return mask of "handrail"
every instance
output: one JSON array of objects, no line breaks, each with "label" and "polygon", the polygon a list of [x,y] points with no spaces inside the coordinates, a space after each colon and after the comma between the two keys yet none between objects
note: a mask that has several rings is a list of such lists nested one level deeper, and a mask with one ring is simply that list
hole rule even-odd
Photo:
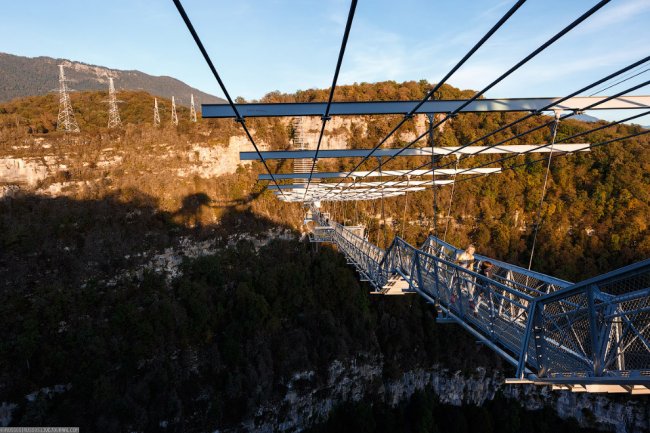
[{"label": "handrail", "polygon": [[[475,335],[486,345],[517,366],[517,377],[524,380],[526,376],[538,383],[566,383],[568,377],[578,383],[611,383],[614,376],[617,383],[650,385],[650,259],[575,284],[480,255],[474,255],[478,262],[490,261],[498,271],[489,277],[454,262],[461,250],[430,235],[420,249],[396,236],[385,251],[338,223],[323,217],[316,209],[312,209],[311,219],[326,227],[330,235],[319,237],[316,241],[333,242],[363,276],[370,282],[376,291],[382,292],[391,278],[403,278],[413,291],[438,304],[441,311]],[[619,291],[625,289],[623,294],[609,294],[601,290],[604,285]]]}]

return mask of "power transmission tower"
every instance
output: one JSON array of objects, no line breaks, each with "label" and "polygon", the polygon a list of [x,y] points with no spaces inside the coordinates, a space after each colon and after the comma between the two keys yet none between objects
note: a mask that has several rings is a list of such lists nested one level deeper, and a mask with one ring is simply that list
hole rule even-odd
[{"label": "power transmission tower", "polygon": [[109,101],[108,99],[109,107],[109,113],[108,128],[115,128],[121,126],[121,121],[117,104],[117,100],[114,85],[113,78],[109,76]]},{"label": "power transmission tower", "polygon": [[173,124],[177,126],[178,124],[178,119],[176,111],[176,107],[175,100],[174,96],[172,96],[172,103],[171,120]]},{"label": "power transmission tower", "polygon": [[59,111],[57,121],[57,129],[66,132],[81,132],[75,118],[68,92],[66,84],[66,80],[63,67],[64,65],[59,65],[59,93],[60,97],[59,102]]},{"label": "power transmission tower", "polygon": [[156,127],[160,126],[161,120],[160,122],[160,117],[159,112],[157,98],[154,98],[154,126]]},{"label": "power transmission tower", "polygon": [[197,118],[194,100],[193,94],[191,94],[191,101],[190,118],[191,122],[197,122]]}]

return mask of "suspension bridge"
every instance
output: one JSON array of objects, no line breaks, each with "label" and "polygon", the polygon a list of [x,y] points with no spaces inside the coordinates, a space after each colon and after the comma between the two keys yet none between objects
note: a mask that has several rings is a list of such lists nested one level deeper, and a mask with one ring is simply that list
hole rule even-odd
[{"label": "suspension bridge", "polygon": [[[566,389],[578,392],[628,392],[634,394],[650,394],[650,259],[575,284],[484,256],[475,255],[475,266],[465,267],[455,260],[463,251],[431,235],[419,249],[396,237],[385,251],[358,234],[358,230],[348,228],[330,219],[329,214],[312,207],[304,222],[311,225],[310,240],[335,244],[364,281],[368,281],[377,293],[396,294],[417,293],[436,307],[441,323],[457,323],[516,367],[516,377],[507,382],[552,385],[554,389]],[[489,274],[479,272],[485,262],[492,266]]]},{"label": "suspension bridge", "polygon": [[[266,172],[258,177],[283,201],[302,203],[308,210],[304,221],[312,242],[334,244],[377,295],[417,294],[436,307],[440,323],[456,323],[515,367],[515,375],[507,382],[540,384],[575,392],[596,392],[650,394],[650,259],[576,283],[569,282],[531,270],[552,157],[585,151],[649,134],[649,128],[597,142],[590,139],[594,133],[650,114],[650,96],[635,94],[650,81],[629,85],[629,81],[650,70],[648,55],[562,97],[540,98],[486,99],[485,94],[611,2],[601,0],[466,100],[440,100],[440,89],[527,1],[518,0],[480,39],[420,101],[337,102],[333,100],[358,1],[351,1],[327,102],[235,104],[180,1],[173,1],[222,91],[228,104],[202,105],[203,118],[230,118],[238,122],[255,151],[241,153],[241,160],[258,160]],[[432,205],[434,233],[438,211],[437,190],[443,186],[455,184],[537,163],[546,163],[546,173],[535,223],[528,269],[476,254],[470,264],[458,262],[463,251],[431,234],[419,249],[397,236],[384,250],[370,241],[362,227],[341,225],[322,209],[323,203],[341,201],[380,200],[383,208],[383,199],[433,189],[434,197]],[[321,149],[326,127],[332,116],[357,116],[362,115],[401,115],[401,119],[373,148]],[[296,126],[304,116],[319,116],[322,124],[314,147],[307,144],[300,130],[294,131],[294,150],[261,151],[245,119],[257,117],[291,117]],[[521,113],[519,117],[480,137],[454,147],[436,146],[436,129],[467,113],[496,113],[500,112]],[[619,110],[633,113],[614,122],[593,124],[591,129],[558,138],[558,124],[588,110]],[[429,128],[405,145],[395,148],[384,147],[400,129],[416,115],[427,115]],[[358,159],[350,170],[318,172],[317,161],[325,159]],[[548,127],[551,132],[546,143],[518,144],[530,134]],[[270,160],[294,160],[292,173],[273,172]],[[477,155],[493,155],[499,159],[477,165],[461,166]],[[520,132],[522,122],[543,115],[541,124]],[[395,165],[407,158],[415,158],[416,167],[402,168]],[[505,163],[519,156],[540,153],[541,158]],[[496,135],[506,132],[511,135],[493,144]],[[606,90],[614,92],[608,96],[593,96]],[[429,146],[419,145],[424,138]]]}]

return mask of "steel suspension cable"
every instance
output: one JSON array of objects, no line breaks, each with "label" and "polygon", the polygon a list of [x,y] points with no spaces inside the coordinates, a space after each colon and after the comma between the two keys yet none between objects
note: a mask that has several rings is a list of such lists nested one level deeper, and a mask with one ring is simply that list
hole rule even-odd
[{"label": "steel suspension cable", "polygon": [[[482,164],[478,166],[459,171],[457,171],[458,164],[456,163],[454,175],[452,182],[452,195],[456,184],[464,181],[486,176],[486,174],[479,174],[461,179],[462,180],[456,180],[457,173],[458,175],[477,168],[481,168],[528,154],[538,149],[550,146],[550,144],[545,144],[523,152],[506,156],[500,159]],[[570,140],[581,136],[590,134],[638,118],[648,115],[650,115],[650,111],[645,111],[645,112],[616,121],[585,131],[573,135],[562,139],[565,140]],[[588,149],[591,147],[598,147],[596,146],[589,146],[573,151],[576,152]],[[398,191],[408,192],[407,186]],[[535,162],[546,160],[546,158],[534,161]],[[503,172],[511,168],[508,168],[500,171]],[[523,165],[518,165],[515,167],[519,167]],[[428,163],[423,165],[424,166],[428,165]],[[459,154],[457,156],[457,163]]]},{"label": "steel suspension cable", "polygon": [[[485,174],[478,174],[458,180],[456,180],[455,176],[477,168],[481,168],[498,163],[507,161],[514,158],[528,154],[539,149],[548,147],[551,144],[545,144],[523,152],[506,156],[500,159],[482,164],[478,166],[455,172],[452,187],[452,193],[456,184],[461,182],[487,176]],[[632,116],[591,129],[573,135],[562,139],[562,141],[567,141],[605,129],[612,127],[625,122],[649,115],[650,115],[650,110]],[[591,149],[600,145],[592,145],[579,149],[573,152],[578,152],[582,150]],[[546,157],[532,162],[534,163],[546,160]],[[501,172],[512,169],[512,167],[500,170]],[[520,164],[513,167],[520,167],[528,164]],[[549,126],[546,124],[542,126]],[[404,187],[402,191],[406,190]],[[425,166],[429,163],[422,165]]]},{"label": "steel suspension cable", "polygon": [[434,150],[435,146],[433,131],[433,123],[435,118],[433,114],[428,114],[429,122],[429,139],[432,151],[431,152],[431,169],[432,177],[433,201],[432,205],[433,221],[432,220],[433,228],[433,235],[437,237],[437,201],[438,189],[435,183],[435,168],[436,158]]},{"label": "steel suspension cable", "polygon": [[405,228],[406,216],[408,205],[408,191],[406,191],[405,196],[404,210],[403,212],[402,225],[401,236],[404,240],[405,238],[404,232]]},{"label": "steel suspension cable", "polygon": [[[588,110],[608,101],[650,84],[650,80],[648,80],[595,103],[591,104],[583,109],[561,116],[559,120],[564,120],[573,116],[582,111]],[[566,141],[621,123],[647,115],[650,111],[628,117],[624,119],[567,137],[563,137],[561,141]],[[475,168],[480,168],[489,165],[501,162],[545,148],[550,146],[550,142],[517,154],[507,156],[500,159],[483,164],[478,167],[462,170],[458,173],[461,174]],[[553,124],[555,120],[550,121],[507,139],[493,145],[488,146],[484,149],[475,154],[481,153],[486,150],[500,145],[505,142],[513,140]]]},{"label": "steel suspension cable", "polygon": [[[567,138],[567,140],[602,130],[639,117],[650,115],[650,111],[646,111],[646,112],[610,123],[593,129],[575,134]],[[630,139],[650,133],[650,130],[645,130],[640,132],[622,137],[616,138],[598,143],[589,145],[575,151],[578,152],[583,150],[592,149],[616,142]],[[547,158],[542,158],[511,166],[501,170],[501,172],[512,170],[522,167],[526,167],[543,161],[547,161]],[[458,180],[455,180],[452,185],[452,194],[456,185],[456,184],[476,179],[480,177],[485,177],[485,174],[478,174]],[[505,161],[532,152],[531,150],[503,158],[496,162]],[[539,147],[545,147],[550,146],[547,144]],[[487,164],[494,164],[495,162],[491,162]],[[480,167],[486,166],[486,164],[479,166]]]},{"label": "steel suspension cable", "polygon": [[321,118],[322,124],[318,140],[315,154],[312,163],[305,192],[303,196],[303,200],[305,199],[311,182],[319,151],[326,126],[327,121],[331,119],[329,115],[330,110],[336,87],[338,78],[344,55],[349,35],[357,4],[357,0],[352,0],[350,6],[349,12],[336,66],[327,104],[324,114]]},{"label": "steel suspension cable", "polygon": [[621,84],[646,72],[650,71],[650,68],[647,68],[630,76],[624,78],[608,86],[593,93],[587,96],[593,96],[604,91]]},{"label": "steel suspension cable", "polygon": [[531,270],[536,244],[539,227],[541,223],[541,213],[546,193],[553,152],[553,147],[555,143],[560,118],[559,111],[556,111],[552,132],[550,152],[548,157],[548,161],[540,201],[537,210],[536,221],[534,231],[533,239],[528,267],[528,270]]},{"label": "steel suspension cable", "polygon": [[[382,186],[381,191],[381,215],[383,230],[383,248],[386,248],[386,236],[387,238],[386,229],[386,224],[384,208],[384,189]],[[378,158],[379,162],[379,169],[381,175],[382,169],[382,162],[381,158],[382,157]]]},{"label": "steel suspension cable", "polygon": [[[650,84],[650,80],[646,81],[626,89],[620,92],[584,107],[579,110],[575,110],[560,117],[560,120],[564,120],[580,113],[594,108],[602,104],[639,89]],[[545,123],[518,134],[512,137],[503,140],[494,144],[489,145],[473,154],[472,156],[478,155],[490,149],[523,136],[552,125],[555,120],[550,120]],[[461,147],[457,150],[461,150],[477,142],[475,139],[474,141]],[[536,150],[550,146],[548,144],[534,148]],[[574,92],[571,96],[563,98],[560,101],[562,101],[574,96],[578,92]],[[558,102],[543,109],[545,110],[553,106],[557,106],[559,102]],[[464,155],[460,159],[466,159],[470,156]],[[444,168],[452,164],[450,163],[440,168]],[[586,89],[584,88],[579,91],[580,93]],[[595,84],[591,84],[588,88],[593,86]],[[537,115],[541,113],[536,113],[532,115]],[[530,115],[525,116],[527,119]],[[523,152],[522,154],[529,153],[527,152]],[[520,121],[524,119],[523,117]],[[465,172],[466,170],[460,172]]]},{"label": "steel suspension cable", "polygon": [[[645,116],[650,115],[650,111],[645,111],[645,112],[638,114],[613,122],[585,131],[563,138],[562,141],[567,141],[605,129],[609,128],[628,121]],[[481,168],[490,165],[506,161],[532,152],[538,149],[547,147],[550,145],[548,144],[543,145],[518,154],[509,155],[500,159],[483,164],[473,168]],[[485,175],[480,175],[467,178],[463,178],[460,182],[470,179],[480,177]],[[463,173],[469,170],[463,170],[459,173]]]},{"label": "steel suspension cable", "polygon": [[[436,123],[434,127],[438,127],[444,123],[449,119],[456,116],[462,109],[473,102],[499,83],[558,40],[612,0],[602,0],[544,43],[484,88],[451,112],[446,115],[442,120]],[[388,158],[387,162],[395,158],[425,136],[426,132],[418,137],[413,141]],[[366,173],[363,177],[365,178],[377,170],[376,166],[374,169]],[[386,140],[382,140],[370,153],[371,154]],[[367,159],[365,158],[352,170],[354,171]],[[459,150],[468,146],[464,145]],[[342,179],[337,186],[344,180]]]},{"label": "steel suspension cable", "polygon": [[[616,142],[625,140],[633,138],[644,135],[650,133],[650,129],[647,129],[640,132],[621,137],[616,138],[594,144],[589,145],[577,150],[578,151],[597,148],[606,145]],[[511,166],[501,171],[515,170],[514,169],[531,165],[541,162],[546,161],[546,158],[539,159]],[[470,177],[464,178],[458,181],[458,183],[471,180],[485,175],[475,175]],[[607,126],[613,126],[612,124]]]},{"label": "steel suspension cable", "polygon": [[446,241],[447,234],[449,226],[451,215],[453,201],[456,183],[456,179],[459,159],[457,154],[456,163],[452,185],[452,189],[450,195],[449,205],[446,220],[446,224],[444,233],[443,237],[443,241]]},{"label": "steel suspension cable", "polygon": [[260,151],[245,123],[245,119],[241,116],[228,91],[225,85],[217,71],[201,40],[183,7],[180,0],[173,0],[177,9],[204,58],[219,85],[235,115],[236,122],[240,123],[245,132],[246,136],[253,146],[260,160],[261,161],[276,187],[281,191],[282,196],[286,197],[270,169],[266,161]]},{"label": "steel suspension cable", "polygon": [[[481,47],[508,19],[524,4],[526,0],[518,0],[507,12],[470,50],[435,86],[429,90],[423,99],[401,119],[399,123],[389,132],[387,136],[376,145],[369,154],[364,157],[351,171],[352,172],[356,170],[373,155],[375,151],[393,135],[406,121],[410,119],[425,102],[440,89],[453,74]],[[350,175],[346,175],[334,188],[338,187],[344,179]]]},{"label": "steel suspension cable", "polygon": [[355,201],[355,208],[354,206],[355,212],[355,225],[358,225],[359,223],[359,216],[358,205],[358,201]]},{"label": "steel suspension cable", "polygon": [[[593,108],[608,101],[650,84],[650,80],[648,80],[618,93],[591,104],[579,110],[576,110],[561,117],[561,120],[563,120],[576,115],[580,112]],[[512,140],[520,138],[526,135],[551,125],[555,121],[551,120],[545,123],[491,145],[485,147],[472,155],[477,155]],[[493,164],[535,151],[549,146],[548,143],[523,152],[505,157],[496,161],[492,161],[479,166],[462,170],[457,174],[461,174],[471,170]],[[503,127],[483,137],[457,149],[459,151],[505,128]],[[408,174],[425,167],[430,163],[426,162],[404,174]],[[614,124],[640,117],[646,114],[639,114],[615,123]],[[515,122],[511,122],[510,126],[521,121],[531,117],[531,113]],[[440,169],[448,167],[453,163],[449,163],[437,168]],[[613,125],[609,125],[600,127],[593,130],[592,132]],[[384,182],[389,182],[401,176],[396,176]],[[461,159],[465,159],[469,156],[460,156]],[[585,88],[593,87],[597,82]],[[577,136],[584,135],[585,133],[577,134]],[[569,98],[567,97],[561,99],[564,100]],[[576,138],[575,135],[569,138]],[[421,175],[429,174],[425,172]],[[567,138],[563,140],[569,140]],[[645,59],[650,59],[649,57]]]}]

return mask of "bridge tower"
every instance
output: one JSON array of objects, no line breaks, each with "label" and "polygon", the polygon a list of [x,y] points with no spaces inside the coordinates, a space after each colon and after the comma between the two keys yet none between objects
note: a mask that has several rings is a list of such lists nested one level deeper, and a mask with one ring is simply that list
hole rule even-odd
[{"label": "bridge tower", "polygon": [[173,123],[176,127],[178,124],[178,119],[176,109],[175,98],[176,97],[172,96],[172,104],[171,119],[172,125]]},{"label": "bridge tower", "polygon": [[160,118],[158,105],[157,98],[154,98],[154,125],[155,127],[159,127],[161,122]]},{"label": "bridge tower", "polygon": [[64,71],[64,65],[58,65],[59,69],[59,111],[57,121],[57,129],[66,132],[80,132],[80,130],[74,115],[66,84],[67,79],[66,79]]},{"label": "bridge tower", "polygon": [[197,118],[194,100],[193,94],[191,94],[191,99],[190,118],[191,122],[197,122]]},{"label": "bridge tower", "polygon": [[116,95],[113,79],[112,77],[109,77],[109,98],[108,102],[109,106],[109,111],[108,128],[114,128],[122,126],[117,104],[118,102]]}]

